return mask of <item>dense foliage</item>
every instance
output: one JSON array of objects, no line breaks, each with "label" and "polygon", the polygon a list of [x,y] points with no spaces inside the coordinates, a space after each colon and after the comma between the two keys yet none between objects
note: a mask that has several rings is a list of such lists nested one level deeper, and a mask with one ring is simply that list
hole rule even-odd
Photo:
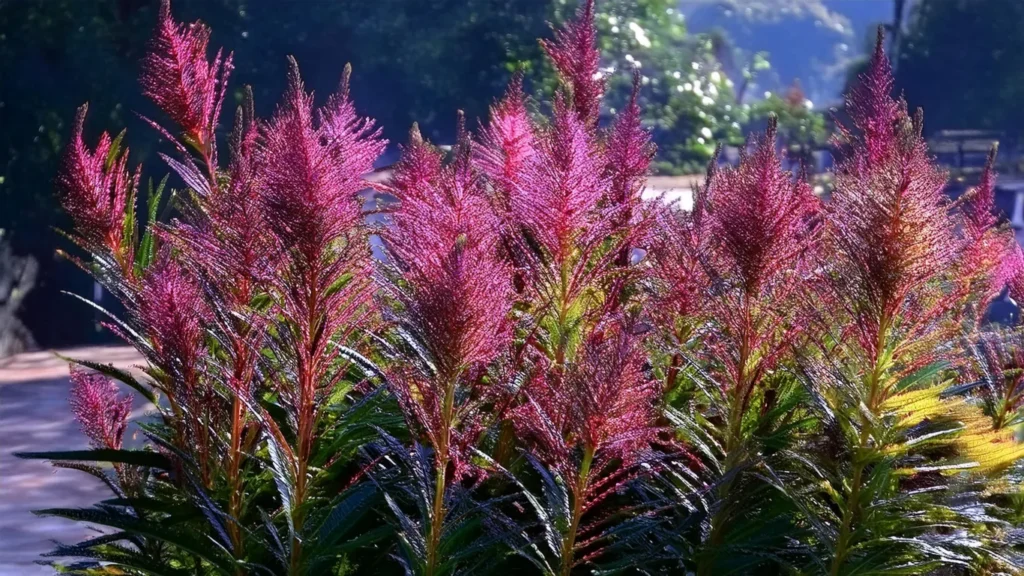
[{"label": "dense foliage", "polygon": [[[355,111],[346,68],[337,92],[317,105],[292,59],[285,96],[270,119],[259,119],[245,90],[224,155],[216,131],[232,68],[232,54],[209,52],[210,29],[174,21],[166,2],[143,69],[142,88],[172,124],[150,122],[173,149],[162,157],[189,188],[170,197],[180,217],[161,222],[162,186],[153,187],[139,216],[140,171],[130,167],[119,136],[86,143],[82,107],[57,179],[60,199],[75,224],[66,236],[90,257],[69,256],[117,296],[127,312],[107,324],[148,360],[140,374],[77,361],[71,402],[92,449],[24,455],[90,474],[111,488],[112,497],[91,508],[38,511],[109,528],[88,541],[60,546],[53,555],[72,559],[60,569],[75,574],[422,574],[541,573],[853,574],[1004,573],[1019,569],[1022,507],[1019,479],[1024,447],[1014,435],[1022,417],[1022,333],[984,325],[985,306],[1008,286],[1015,298],[1024,296],[1024,254],[993,212],[993,173],[954,205],[944,198],[945,175],[932,164],[921,138],[922,118],[891,97],[892,75],[880,46],[849,104],[831,200],[822,203],[803,176],[785,170],[774,119],[731,168],[712,162],[690,212],[639,198],[655,151],[641,118],[642,76],[634,76],[630,98],[607,127],[599,122],[605,85],[591,0],[543,46],[562,83],[545,117],[515,78],[475,135],[458,119],[450,153],[432,146],[414,126],[392,178],[376,186],[385,203],[361,206],[364,178],[385,147],[379,127]],[[152,417],[128,423],[132,402],[115,380],[153,404]],[[145,445],[125,448],[128,427],[138,428]],[[385,224],[367,225],[365,212],[379,212]]]},{"label": "dense foliage", "polygon": [[[267,115],[284,86],[287,66],[282,54],[294,54],[303,64],[312,90],[323,94],[333,89],[337,71],[333,54],[350,58],[355,70],[354,97],[394,143],[415,120],[429,140],[450,145],[456,135],[450,115],[462,108],[471,124],[482,118],[517,68],[524,68],[531,92],[551,95],[556,83],[535,40],[551,34],[547,20],[560,22],[571,17],[573,8],[557,0],[468,0],[281,2],[262,0],[177,0],[176,13],[202,19],[216,29],[219,42],[234,53],[234,82],[226,97],[229,109],[242,102],[242,84],[252,85],[257,111]],[[111,338],[108,332],[97,328],[93,312],[58,294],[62,289],[84,294],[93,290],[89,279],[62,260],[51,258],[59,238],[36,230],[69,225],[49,189],[77,107],[86,98],[112,133],[127,127],[134,162],[152,163],[161,145],[159,133],[140,128],[136,113],[148,107],[135,82],[160,0],[21,0],[0,5],[0,134],[0,223],[16,253],[34,255],[39,265],[37,288],[27,299],[20,314],[42,347],[64,347]],[[744,113],[729,96],[726,74],[702,37],[688,32],[672,0],[610,0],[601,5],[598,17],[605,67],[615,66],[604,111],[620,109],[628,102],[634,63],[641,62],[647,83],[643,97],[643,115],[660,147],[659,173],[699,173],[714,149],[711,136],[738,144]],[[388,165],[396,159],[392,146],[379,163]],[[118,308],[109,296],[99,296],[103,305]],[[710,93],[713,75],[718,94]]]},{"label": "dense foliage", "polygon": [[[419,121],[426,136],[448,145],[455,136],[450,116],[461,107],[471,119],[485,116],[490,102],[501,93],[509,78],[508,61],[540,61],[536,37],[548,34],[552,0],[474,0],[282,2],[258,0],[177,0],[175,12],[210,23],[217,31],[218,42],[234,53],[234,83],[229,88],[226,107],[233,109],[243,100],[242,85],[252,85],[258,112],[268,115],[284,87],[287,65],[284,54],[293,54],[303,62],[313,90],[323,94],[334,89],[338,73],[337,54],[351,60],[355,69],[355,98],[385,127],[391,140],[400,139],[413,121]],[[88,98],[96,123],[115,133],[128,127],[125,143],[131,145],[134,163],[158,163],[161,135],[144,127],[136,116],[150,106],[138,91],[137,74],[158,14],[159,0],[0,0],[0,165],[0,224],[15,253],[34,256],[38,263],[38,282],[21,309],[21,317],[42,347],[68,347],[111,338],[108,332],[97,328],[93,311],[59,294],[63,289],[86,295],[93,291],[92,281],[62,260],[51,258],[60,238],[40,231],[70,225],[52,194],[52,182],[78,106]],[[114,299],[104,294],[102,304],[116,310]],[[393,161],[391,153],[380,160],[383,165]]]},{"label": "dense foliage", "polygon": [[897,86],[913,105],[924,107],[929,113],[929,131],[957,129],[1003,131],[1008,138],[1018,140],[1024,132],[1024,115],[1019,104],[1024,97],[1024,75],[1019,54],[1024,47],[1019,31],[1024,25],[1024,5],[1013,0],[926,0],[910,3],[906,18],[907,30],[898,43],[897,66]]}]

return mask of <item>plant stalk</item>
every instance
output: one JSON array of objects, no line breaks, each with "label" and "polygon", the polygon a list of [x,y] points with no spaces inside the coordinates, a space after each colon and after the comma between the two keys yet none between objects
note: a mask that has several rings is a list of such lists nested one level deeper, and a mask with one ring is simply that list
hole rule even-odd
[{"label": "plant stalk", "polygon": [[562,547],[560,576],[570,576],[575,561],[574,554],[576,539],[583,512],[583,507],[589,479],[590,471],[595,453],[595,449],[590,446],[585,447],[579,475],[577,479],[575,492],[573,496],[573,506],[568,530],[563,538],[563,543]]},{"label": "plant stalk", "polygon": [[244,430],[244,406],[236,394],[233,404],[231,439],[231,454],[228,470],[228,478],[230,494],[229,505],[229,513],[231,520],[228,526],[228,530],[234,550],[234,554],[237,559],[243,557],[244,553],[240,519],[243,497],[242,492],[243,488],[240,476],[242,455],[241,442],[241,436]]},{"label": "plant stalk", "polygon": [[747,396],[755,383],[750,381],[752,348],[750,344],[751,312],[748,298],[744,308],[745,318],[744,332],[741,337],[739,351],[737,380],[727,396],[728,406],[728,421],[724,445],[725,460],[723,464],[723,475],[726,479],[719,487],[718,492],[719,506],[712,518],[708,548],[711,554],[706,556],[698,563],[698,576],[712,576],[718,549],[724,540],[727,532],[726,525],[729,509],[729,497],[737,476],[734,473],[742,461],[743,433],[742,428]]},{"label": "plant stalk", "polygon": [[427,547],[427,555],[426,576],[434,576],[438,568],[439,558],[438,554],[445,517],[444,501],[446,484],[446,472],[450,457],[450,434],[454,416],[454,402],[456,378],[448,378],[444,393],[441,428],[436,449],[436,472],[430,531]]},{"label": "plant stalk", "polygon": [[[855,455],[851,490],[847,498],[832,564],[830,571],[830,576],[838,576],[850,550],[854,531],[854,523],[859,517],[861,513],[860,495],[866,463],[866,451],[872,435],[872,421],[861,412],[861,428]],[[880,386],[883,369],[882,355],[888,336],[888,319],[883,317],[879,325],[879,331],[876,343],[876,352],[868,384],[868,399],[867,406],[873,415],[877,415],[877,407],[880,402]]]}]

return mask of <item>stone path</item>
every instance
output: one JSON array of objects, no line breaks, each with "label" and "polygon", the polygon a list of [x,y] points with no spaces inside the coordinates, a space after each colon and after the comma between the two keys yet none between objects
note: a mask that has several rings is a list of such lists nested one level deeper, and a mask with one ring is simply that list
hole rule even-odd
[{"label": "stone path", "polygon": [[[80,431],[67,403],[69,385],[67,364],[49,352],[33,352],[0,360],[0,576],[34,576],[54,573],[53,569],[34,564],[41,554],[51,549],[53,541],[75,542],[94,534],[88,527],[61,519],[35,517],[31,510],[49,507],[86,507],[109,495],[109,490],[93,478],[78,471],[55,469],[48,462],[21,460],[12,456],[13,452],[87,448],[87,441]],[[63,355],[127,367],[142,362],[133,349],[109,347],[62,351]],[[140,400],[135,402],[133,418],[142,416],[149,408]]]}]

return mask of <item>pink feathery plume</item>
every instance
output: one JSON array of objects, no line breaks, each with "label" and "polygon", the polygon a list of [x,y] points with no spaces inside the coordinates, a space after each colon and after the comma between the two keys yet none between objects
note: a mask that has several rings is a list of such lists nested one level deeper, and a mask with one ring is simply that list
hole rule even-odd
[{"label": "pink feathery plume", "polygon": [[980,237],[988,230],[996,226],[998,222],[995,204],[995,187],[996,175],[994,167],[996,156],[996,150],[994,146],[990,151],[984,168],[980,177],[978,185],[969,193],[967,200],[963,205],[963,213],[965,217],[968,235],[972,237]]},{"label": "pink feathery plume", "polygon": [[226,382],[229,388],[243,394],[249,392],[259,350],[269,318],[252,308],[253,298],[267,289],[277,267],[278,247],[264,220],[257,180],[260,171],[256,153],[258,131],[252,107],[251,93],[238,110],[231,140],[231,160],[227,173],[229,177],[225,185],[214,188],[207,195],[194,197],[195,204],[185,204],[186,221],[177,221],[166,229],[166,235],[179,249],[208,289],[212,324],[219,327],[232,359],[233,369]]},{"label": "pink feathery plume", "polygon": [[173,21],[169,0],[161,0],[158,27],[143,64],[141,82],[144,94],[155,102],[182,130],[187,138],[201,149],[215,151],[215,131],[232,66],[232,54],[224,58],[219,50],[211,63],[206,58],[211,29],[202,23],[183,24]]},{"label": "pink feathery plume", "polygon": [[836,141],[846,153],[836,170],[835,190],[827,209],[830,216],[829,241],[832,250],[843,255],[837,262],[835,293],[854,316],[858,339],[871,358],[879,354],[878,335],[885,325],[902,316],[904,326],[912,331],[924,329],[949,310],[960,296],[940,294],[933,282],[957,260],[962,242],[958,240],[944,193],[946,174],[932,163],[921,135],[922,121],[907,114],[905,102],[891,99],[892,75],[879,39],[873,60],[848,102],[853,128],[842,128]]},{"label": "pink feathery plume", "polygon": [[[614,230],[636,237],[647,233],[654,219],[642,217],[645,212],[658,210],[641,210],[641,194],[657,148],[651,141],[650,132],[643,127],[641,110],[639,104],[640,76],[638,72],[634,74],[632,92],[628,104],[618,115],[606,141],[607,164],[605,168],[605,177],[610,181],[607,200],[611,213],[611,224]],[[629,264],[632,242],[626,241],[621,246],[615,263],[622,268]]]},{"label": "pink feathery plume", "polygon": [[280,296],[280,316],[284,322],[275,337],[294,355],[294,377],[282,378],[280,391],[294,413],[296,429],[295,474],[304,474],[316,435],[315,423],[322,409],[322,394],[333,387],[346,371],[335,368],[342,349],[331,344],[347,338],[370,311],[371,294],[370,250],[357,193],[368,187],[362,176],[370,172],[386,145],[371,120],[358,116],[349,98],[350,67],[346,67],[338,93],[329,98],[325,106],[315,110],[312,95],[305,92],[296,61],[291,58],[287,91],[271,122],[263,128],[256,153],[258,190],[263,216],[280,250],[280,272],[274,276],[275,290]]},{"label": "pink feathery plume", "polygon": [[[508,314],[511,308],[511,270],[498,256],[498,221],[487,199],[482,182],[471,161],[472,144],[460,124],[460,137],[452,164],[441,167],[439,153],[424,142],[415,130],[387,189],[401,202],[392,215],[392,225],[383,232],[394,268],[401,279],[391,290],[400,305],[399,320],[415,335],[429,355],[433,368],[430,374],[404,372],[395,375],[396,391],[406,412],[429,436],[434,446],[454,459],[457,469],[462,469],[458,438],[470,441],[474,429],[474,388],[483,370],[506,351],[512,336]],[[452,393],[463,397],[458,406],[458,428],[443,413],[444,398]]]},{"label": "pink feathery plume", "polygon": [[259,156],[261,168],[260,191],[268,223],[285,247],[289,248],[308,265],[315,264],[334,241],[344,236],[361,223],[361,214],[356,194],[366,187],[361,177],[372,170],[374,163],[386,146],[371,121],[357,116],[348,98],[347,73],[340,92],[322,110],[313,110],[313,97],[305,92],[296,63],[292,60],[289,75],[289,85],[284,101],[263,133]]},{"label": "pink feathery plume", "polygon": [[84,433],[88,437],[93,448],[118,450],[122,448],[122,443],[132,405],[132,395],[120,396],[118,386],[104,375],[85,371],[72,365],[70,373],[72,385],[70,400],[71,407]]},{"label": "pink feathery plume", "polygon": [[984,389],[992,414],[995,429],[1003,429],[1024,407],[1024,332],[1018,330],[994,332],[983,335],[979,343],[980,354],[977,369],[988,385]]},{"label": "pink feathery plume", "polygon": [[540,138],[537,147],[538,154],[520,192],[512,197],[512,213],[515,220],[525,226],[555,262],[564,263],[576,247],[605,236],[610,223],[598,213],[600,201],[607,195],[609,180],[604,175],[606,161],[600,145],[578,116],[569,108],[563,99],[555,102],[553,124]]},{"label": "pink feathery plume", "polygon": [[216,400],[207,372],[206,343],[207,325],[210,321],[210,308],[193,270],[186,270],[183,263],[173,258],[170,248],[166,246],[146,270],[142,282],[141,292],[147,296],[139,301],[135,315],[143,336],[148,339],[147,357],[156,370],[148,371],[154,379],[161,382],[168,395],[175,418],[172,422],[178,447],[195,459],[204,485],[210,486],[213,442],[209,423],[223,419],[222,405]]},{"label": "pink feathery plume", "polygon": [[[690,245],[676,249],[679,278],[668,278],[668,286],[674,279],[683,291],[694,290],[697,294],[675,294],[682,313],[692,310],[701,297],[717,329],[706,335],[704,349],[720,368],[720,384],[725,392],[737,395],[732,409],[745,412],[748,402],[768,371],[792,349],[805,327],[800,318],[797,289],[805,284],[817,241],[814,219],[820,204],[805,181],[782,168],[782,159],[776,148],[776,123],[772,118],[764,136],[752,141],[752,151],[744,152],[737,167],[718,170],[710,167],[707,183],[697,197],[699,210],[694,213],[695,222],[680,221],[686,227],[678,233]],[[707,234],[710,238],[692,238],[695,233]],[[699,294],[713,286],[712,294]]]},{"label": "pink feathery plume", "polygon": [[391,180],[383,187],[383,191],[391,194],[400,200],[410,200],[423,199],[427,202],[433,191],[442,172],[443,154],[436,148],[423,140],[418,125],[414,123],[409,136],[409,143],[400,146],[401,156],[392,174]]},{"label": "pink feathery plume", "polygon": [[[893,85],[892,69],[884,49],[884,33],[880,26],[874,51],[867,71],[859,77],[859,82],[846,98],[846,109],[852,119],[854,128],[860,132],[862,136],[856,139],[846,127],[838,125],[837,143],[841,148],[856,143],[863,146],[856,158],[848,158],[847,163],[866,163],[869,167],[883,164],[889,159],[888,155],[895,143],[900,123],[907,118],[905,103],[894,100],[891,96]],[[861,166],[862,171],[868,166]]]},{"label": "pink feathery plume", "polygon": [[707,219],[703,217],[703,208],[695,201],[693,212],[677,209],[666,210],[659,213],[651,234],[650,257],[655,264],[650,272],[657,287],[653,305],[649,307],[659,326],[672,329],[678,321],[692,321],[706,311],[704,303],[710,287],[710,277],[708,273],[711,238],[708,230]]},{"label": "pink feathery plume", "polygon": [[[351,98],[350,87],[352,68],[350,64],[345,64],[338,92],[329,96],[325,106],[319,111],[320,125],[327,147],[336,151],[332,157],[336,163],[335,171],[357,174],[361,177],[373,170],[375,162],[386,149],[387,141],[381,138],[381,130],[377,128],[373,120],[359,115]],[[298,72],[296,67],[295,74],[297,79]]]},{"label": "pink feathery plume", "polygon": [[682,353],[704,316],[710,311],[706,301],[710,294],[711,281],[708,271],[708,258],[711,242],[700,194],[695,194],[694,210],[687,211],[674,207],[657,212],[651,230],[651,238],[648,244],[648,258],[653,263],[648,276],[654,289],[650,304],[646,307],[669,358],[664,385],[666,391],[673,391],[679,382],[678,378],[684,363]]},{"label": "pink feathery plume", "polygon": [[1012,230],[1004,226],[1000,228],[995,203],[995,172],[994,168],[996,149],[990,151],[987,162],[976,187],[969,191],[959,203],[961,207],[964,246],[957,265],[960,271],[958,275],[962,284],[979,296],[981,309],[999,295],[1012,277],[1004,268],[1007,264],[1013,265],[1013,251],[1017,243]]},{"label": "pink feathery plume", "polygon": [[84,247],[98,255],[106,253],[116,260],[126,275],[130,275],[134,257],[134,247],[126,243],[124,223],[127,211],[135,209],[130,204],[135,197],[140,174],[139,168],[133,173],[128,170],[128,149],[115,153],[112,149],[114,142],[106,131],[102,134],[94,150],[90,150],[83,140],[83,129],[88,106],[84,105],[78,110],[69,144],[64,154],[56,180],[56,187],[61,204],[73,219],[75,231]]},{"label": "pink feathery plume", "polygon": [[782,169],[781,159],[776,149],[776,121],[772,119],[764,136],[756,141],[753,152],[743,158],[737,168],[717,171],[711,183],[710,214],[711,233],[718,239],[718,274],[737,288],[748,298],[760,298],[764,290],[777,290],[797,283],[793,275],[800,268],[812,241],[809,220],[818,209],[818,201],[805,181]]},{"label": "pink feathery plume", "polygon": [[999,286],[1004,286],[1008,289],[1009,295],[1019,306],[1024,305],[1024,252],[1014,238],[1006,256],[996,269],[994,285]]},{"label": "pink feathery plume", "polygon": [[573,495],[583,503],[584,510],[591,508],[627,478],[630,468],[650,457],[659,432],[654,404],[661,391],[658,383],[647,378],[643,369],[645,356],[636,336],[618,321],[607,321],[590,333],[577,360],[561,375],[551,370],[537,370],[527,388],[527,401],[512,412],[512,420],[520,435],[544,464],[556,470],[576,490],[576,479],[582,473],[579,453],[592,453],[593,462],[583,484],[584,492]]},{"label": "pink feathery plume", "polygon": [[503,99],[490,108],[490,122],[481,130],[480,145],[474,147],[474,156],[478,169],[492,181],[502,209],[508,210],[510,198],[519,193],[524,183],[524,176],[529,172],[531,163],[535,155],[536,142],[533,125],[527,111],[522,86],[522,73],[516,73],[511,82]]},{"label": "pink feathery plume", "polygon": [[605,80],[599,69],[600,63],[600,52],[597,46],[597,32],[594,20],[594,0],[585,0],[583,5],[577,11],[575,20],[566,23],[564,27],[555,31],[555,38],[550,41],[544,40],[540,44],[555,66],[562,80],[570,89],[573,108],[583,126],[588,130],[595,130],[599,119],[601,99],[605,88]]},{"label": "pink feathery plume", "polygon": [[147,296],[138,303],[137,317],[145,336],[149,338],[155,363],[172,378],[182,396],[194,394],[200,374],[202,357],[204,353],[204,323],[207,318],[207,308],[201,290],[193,277],[165,250],[147,270],[142,280],[142,291]]},{"label": "pink feathery plume", "polygon": [[237,311],[247,307],[256,293],[266,286],[275,267],[274,256],[277,250],[264,218],[258,186],[260,171],[257,155],[258,131],[250,97],[237,111],[235,127],[230,138],[231,158],[227,173],[228,177],[227,185],[215,187],[208,194],[197,199],[197,206],[185,205],[187,222],[177,222],[169,230],[170,235],[189,256],[189,260],[197,265],[198,271],[232,309]]},{"label": "pink feathery plume", "polygon": [[633,79],[633,86],[629,102],[617,116],[607,140],[607,157],[606,176],[610,181],[610,200],[613,205],[631,208],[640,201],[640,195],[656,151],[649,131],[643,127],[642,112],[639,105],[640,75],[637,71]]}]

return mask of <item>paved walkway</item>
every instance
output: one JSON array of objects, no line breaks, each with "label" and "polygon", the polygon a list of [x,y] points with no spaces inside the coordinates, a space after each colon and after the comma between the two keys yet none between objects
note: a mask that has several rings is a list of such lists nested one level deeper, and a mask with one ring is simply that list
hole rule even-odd
[{"label": "paved walkway", "polygon": [[[87,443],[71,413],[67,400],[69,389],[68,366],[51,352],[33,352],[0,360],[0,576],[32,576],[55,573],[52,569],[34,564],[41,554],[51,549],[53,541],[76,542],[94,533],[88,527],[61,519],[35,517],[31,510],[49,507],[87,507],[109,495],[109,491],[98,481],[80,472],[53,468],[48,462],[20,460],[14,457],[12,452],[86,448]],[[142,362],[133,349],[109,347],[62,351],[62,355],[128,367]],[[148,409],[141,400],[135,402],[133,418],[143,415]]]}]

